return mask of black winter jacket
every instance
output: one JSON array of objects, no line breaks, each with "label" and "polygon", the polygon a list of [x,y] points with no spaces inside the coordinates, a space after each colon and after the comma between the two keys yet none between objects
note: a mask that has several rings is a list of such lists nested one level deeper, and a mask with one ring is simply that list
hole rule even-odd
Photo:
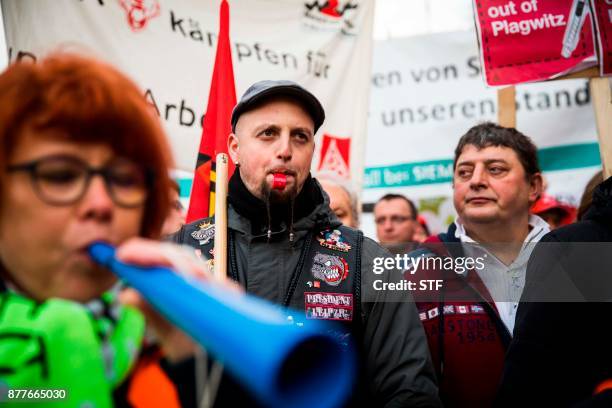
[{"label": "black winter jacket", "polygon": [[582,221],[553,231],[543,237],[531,256],[527,271],[526,284],[518,310],[513,339],[507,354],[502,382],[497,401],[497,406],[541,406],[568,407],[580,403],[589,404],[604,401],[602,406],[612,406],[612,396],[603,394],[590,402],[593,391],[600,382],[612,377],[612,253],[612,177],[596,187],[593,203]]}]

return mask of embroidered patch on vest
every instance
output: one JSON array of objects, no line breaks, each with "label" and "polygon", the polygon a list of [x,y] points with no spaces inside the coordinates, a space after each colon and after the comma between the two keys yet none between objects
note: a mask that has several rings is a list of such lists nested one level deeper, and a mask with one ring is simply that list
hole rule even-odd
[{"label": "embroidered patch on vest", "polygon": [[353,294],[337,293],[313,292],[304,292],[305,308],[305,314],[308,319],[315,319],[336,320],[351,321],[353,314]]},{"label": "embroidered patch on vest", "polygon": [[485,311],[483,307],[479,305],[472,305],[471,304],[470,309],[473,314],[485,314]]},{"label": "embroidered patch on vest", "polygon": [[306,305],[315,306],[335,306],[351,308],[353,307],[353,294],[339,293],[315,292],[304,292],[305,302]]},{"label": "embroidered patch on vest", "polygon": [[[442,312],[443,315],[453,315],[457,314],[462,315],[473,314],[486,314],[484,307],[480,305],[444,305]],[[436,318],[440,315],[440,309],[436,307],[428,310],[424,312],[419,313],[420,320],[424,321]]]},{"label": "embroidered patch on vest", "polygon": [[351,245],[341,236],[341,231],[337,229],[333,230],[329,229],[320,232],[317,238],[321,246],[334,250],[343,252],[347,252],[351,249]]},{"label": "embroidered patch on vest", "polygon": [[210,274],[214,274],[214,259],[211,258],[211,259],[206,260],[206,265]]},{"label": "embroidered patch on vest", "polygon": [[307,284],[309,288],[320,288],[320,281],[316,280],[314,281],[310,281],[306,282],[306,286]]},{"label": "embroidered patch on vest", "polygon": [[309,319],[339,320],[346,321],[352,321],[352,310],[339,308],[335,307],[323,307],[317,306],[315,307],[306,307],[306,317]]},{"label": "embroidered patch on vest", "polygon": [[198,240],[200,245],[204,245],[210,242],[214,237],[215,229],[214,224],[207,222],[199,225],[199,229],[191,233],[191,236],[196,240]]},{"label": "embroidered patch on vest", "polygon": [[454,305],[444,305],[443,310],[443,314],[446,315],[450,315],[455,314],[455,309]]},{"label": "embroidered patch on vest", "polygon": [[343,280],[347,278],[349,271],[348,263],[341,257],[317,252],[315,255],[311,271],[314,277],[325,282],[331,286],[338,286]]}]

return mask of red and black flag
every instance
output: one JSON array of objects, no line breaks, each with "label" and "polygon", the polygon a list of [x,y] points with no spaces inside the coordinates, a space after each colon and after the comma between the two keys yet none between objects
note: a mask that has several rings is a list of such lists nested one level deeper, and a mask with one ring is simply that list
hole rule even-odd
[{"label": "red and black flag", "polygon": [[[227,142],[228,136],[231,132],[231,112],[236,103],[236,96],[229,33],[229,6],[227,0],[222,0],[220,8],[220,26],[213,74],[209,94],[207,109],[204,119],[203,128],[186,221],[191,222],[214,214],[215,190],[215,158],[218,153],[227,152]],[[234,165],[230,158],[229,177],[234,172]]]}]

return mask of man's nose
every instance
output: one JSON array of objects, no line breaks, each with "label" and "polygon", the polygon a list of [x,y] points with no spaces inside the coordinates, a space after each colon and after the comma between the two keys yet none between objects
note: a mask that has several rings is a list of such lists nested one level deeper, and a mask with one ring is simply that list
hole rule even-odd
[{"label": "man's nose", "polygon": [[276,154],[278,159],[285,161],[289,161],[292,156],[292,151],[291,140],[290,136],[287,132],[283,132],[278,140],[277,145],[277,150]]},{"label": "man's nose", "polygon": [[103,178],[98,175],[94,175],[90,181],[84,194],[79,203],[79,216],[86,218],[92,218],[101,221],[109,221],[112,217],[114,203]]},{"label": "man's nose", "polygon": [[476,165],[474,169],[470,181],[470,187],[473,189],[479,189],[485,187],[487,183],[487,176],[485,167],[480,165]]}]

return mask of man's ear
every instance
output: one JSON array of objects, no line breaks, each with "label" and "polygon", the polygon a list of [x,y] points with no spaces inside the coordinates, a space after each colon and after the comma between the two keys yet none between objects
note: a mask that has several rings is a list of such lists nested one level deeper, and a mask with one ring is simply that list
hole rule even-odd
[{"label": "man's ear", "polygon": [[529,189],[530,187],[529,194],[529,205],[534,204],[541,195],[543,191],[543,178],[540,172],[535,174],[531,176],[530,184]]},{"label": "man's ear", "polygon": [[228,146],[228,152],[230,156],[230,157],[234,164],[239,165],[240,162],[239,157],[239,142],[238,138],[235,133],[230,133],[227,144]]}]

